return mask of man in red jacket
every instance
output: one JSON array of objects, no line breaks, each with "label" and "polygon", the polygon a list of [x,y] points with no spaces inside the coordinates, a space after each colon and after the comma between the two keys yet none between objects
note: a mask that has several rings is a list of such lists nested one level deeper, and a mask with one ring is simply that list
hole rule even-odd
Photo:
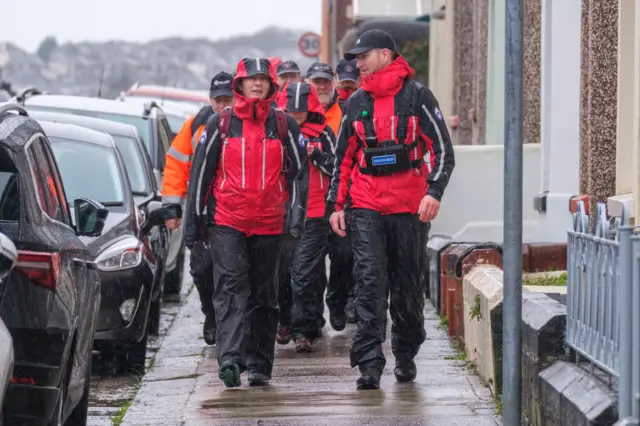
[{"label": "man in red jacket", "polygon": [[280,97],[279,105],[297,121],[305,139],[306,150],[309,157],[309,183],[307,217],[304,233],[294,253],[291,268],[292,316],[292,330],[297,352],[310,352],[312,343],[319,337],[323,319],[317,305],[323,302],[324,288],[318,274],[323,274],[326,280],[325,258],[328,240],[328,225],[325,216],[326,207],[325,200],[333,170],[335,143],[335,136],[326,122],[324,112],[314,87],[306,83],[291,83],[286,85]]},{"label": "man in red jacket", "polygon": [[185,228],[185,243],[188,247],[199,238],[203,224],[207,226],[214,267],[214,288],[213,301],[217,326],[217,354],[220,378],[228,388],[240,386],[240,374],[247,369],[249,385],[264,385],[271,379],[278,312],[277,262],[281,237],[285,231],[297,238],[302,235],[307,204],[308,173],[306,149],[299,125],[281,110],[274,109],[271,105],[278,92],[278,86],[270,72],[270,62],[265,58],[245,58],[239,62],[233,83],[236,105],[210,118],[196,148],[187,196],[188,216]]},{"label": "man in red jacket", "polygon": [[424,322],[424,294],[420,282],[422,246],[425,238],[423,223],[433,220],[439,211],[440,201],[455,165],[453,148],[443,116],[432,91],[412,80],[414,71],[397,52],[395,42],[389,34],[380,30],[369,30],[360,35],[354,48],[345,55],[346,60],[356,59],[362,77],[362,89],[353,94],[346,105],[337,144],[335,168],[328,200],[332,230],[341,236],[346,236],[344,208],[348,193],[352,201],[351,231],[356,288],[357,331],[350,351],[351,365],[360,367],[361,376],[357,382],[357,389],[378,389],[386,360],[381,348],[386,336],[388,296],[392,323],[392,349],[396,362],[394,373],[398,382],[413,381],[416,375],[415,357],[425,339]]}]

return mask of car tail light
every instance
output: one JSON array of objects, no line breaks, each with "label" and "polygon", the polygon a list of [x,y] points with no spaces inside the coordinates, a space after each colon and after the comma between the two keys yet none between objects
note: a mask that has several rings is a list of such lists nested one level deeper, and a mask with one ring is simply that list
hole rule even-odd
[{"label": "car tail light", "polygon": [[60,259],[58,253],[52,253],[25,251],[19,251],[16,267],[22,272],[27,275],[32,283],[46,288],[54,292],[56,289],[60,266]]}]

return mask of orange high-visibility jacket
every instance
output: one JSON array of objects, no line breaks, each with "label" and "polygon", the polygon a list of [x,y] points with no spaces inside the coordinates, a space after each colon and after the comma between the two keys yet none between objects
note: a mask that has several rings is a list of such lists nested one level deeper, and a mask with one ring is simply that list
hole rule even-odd
[{"label": "orange high-visibility jacket", "polygon": [[342,114],[343,116],[342,110],[336,98],[334,98],[334,102],[325,113],[327,124],[333,131],[336,136],[339,132],[339,130],[342,119]]},{"label": "orange high-visibility jacket", "polygon": [[207,105],[200,110],[194,117],[189,117],[184,123],[180,131],[172,142],[171,146],[166,155],[163,182],[161,191],[164,205],[175,204],[182,204],[187,192],[187,187],[190,175],[191,163],[191,158],[195,150],[196,145],[203,131],[210,116],[214,114],[211,106]]}]

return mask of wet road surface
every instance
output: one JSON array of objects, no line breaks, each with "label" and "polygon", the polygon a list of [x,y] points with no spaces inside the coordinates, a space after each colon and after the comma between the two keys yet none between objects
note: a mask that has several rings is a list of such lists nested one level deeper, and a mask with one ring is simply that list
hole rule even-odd
[{"label": "wet road surface", "polygon": [[[143,378],[138,376],[101,377],[95,374],[91,376],[90,393],[90,403],[87,422],[87,426],[111,426],[121,424],[122,418],[131,404],[142,383]],[[192,289],[191,279],[187,262],[185,266],[185,276],[180,295],[173,295],[164,299],[158,336],[149,336],[148,341],[146,360],[147,372],[151,369],[155,361],[159,349],[166,335],[189,293]]]},{"label": "wet road surface", "polygon": [[135,399],[124,416],[123,425],[184,425],[189,426],[282,425],[301,426],[376,425],[493,426],[501,424],[490,393],[469,370],[438,325],[438,318],[432,307],[426,308],[427,339],[417,358],[418,376],[414,384],[396,384],[392,371],[393,363],[389,339],[385,344],[388,365],[382,379],[382,389],[378,391],[356,391],[355,387],[358,371],[349,367],[348,348],[356,327],[350,324],[343,332],[334,332],[328,325],[324,329],[325,337],[316,346],[316,352],[309,354],[295,354],[293,344],[277,347],[273,378],[270,386],[262,388],[249,388],[243,374],[243,387],[227,390],[218,379],[214,347],[207,347],[202,339],[202,316],[196,291],[190,294],[162,343],[153,366],[144,378]]}]

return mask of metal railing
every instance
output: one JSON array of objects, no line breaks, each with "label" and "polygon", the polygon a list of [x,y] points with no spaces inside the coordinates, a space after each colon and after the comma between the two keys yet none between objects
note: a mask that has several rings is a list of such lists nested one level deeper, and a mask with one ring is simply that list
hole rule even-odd
[{"label": "metal railing", "polygon": [[640,232],[640,227],[630,226],[628,212],[624,208],[622,217],[617,219],[613,227],[608,219],[605,204],[598,204],[593,231],[583,203],[579,202],[573,220],[573,229],[568,231],[567,264],[567,321],[566,344],[579,354],[605,371],[619,378],[619,408],[620,424],[637,425],[640,418]]}]

